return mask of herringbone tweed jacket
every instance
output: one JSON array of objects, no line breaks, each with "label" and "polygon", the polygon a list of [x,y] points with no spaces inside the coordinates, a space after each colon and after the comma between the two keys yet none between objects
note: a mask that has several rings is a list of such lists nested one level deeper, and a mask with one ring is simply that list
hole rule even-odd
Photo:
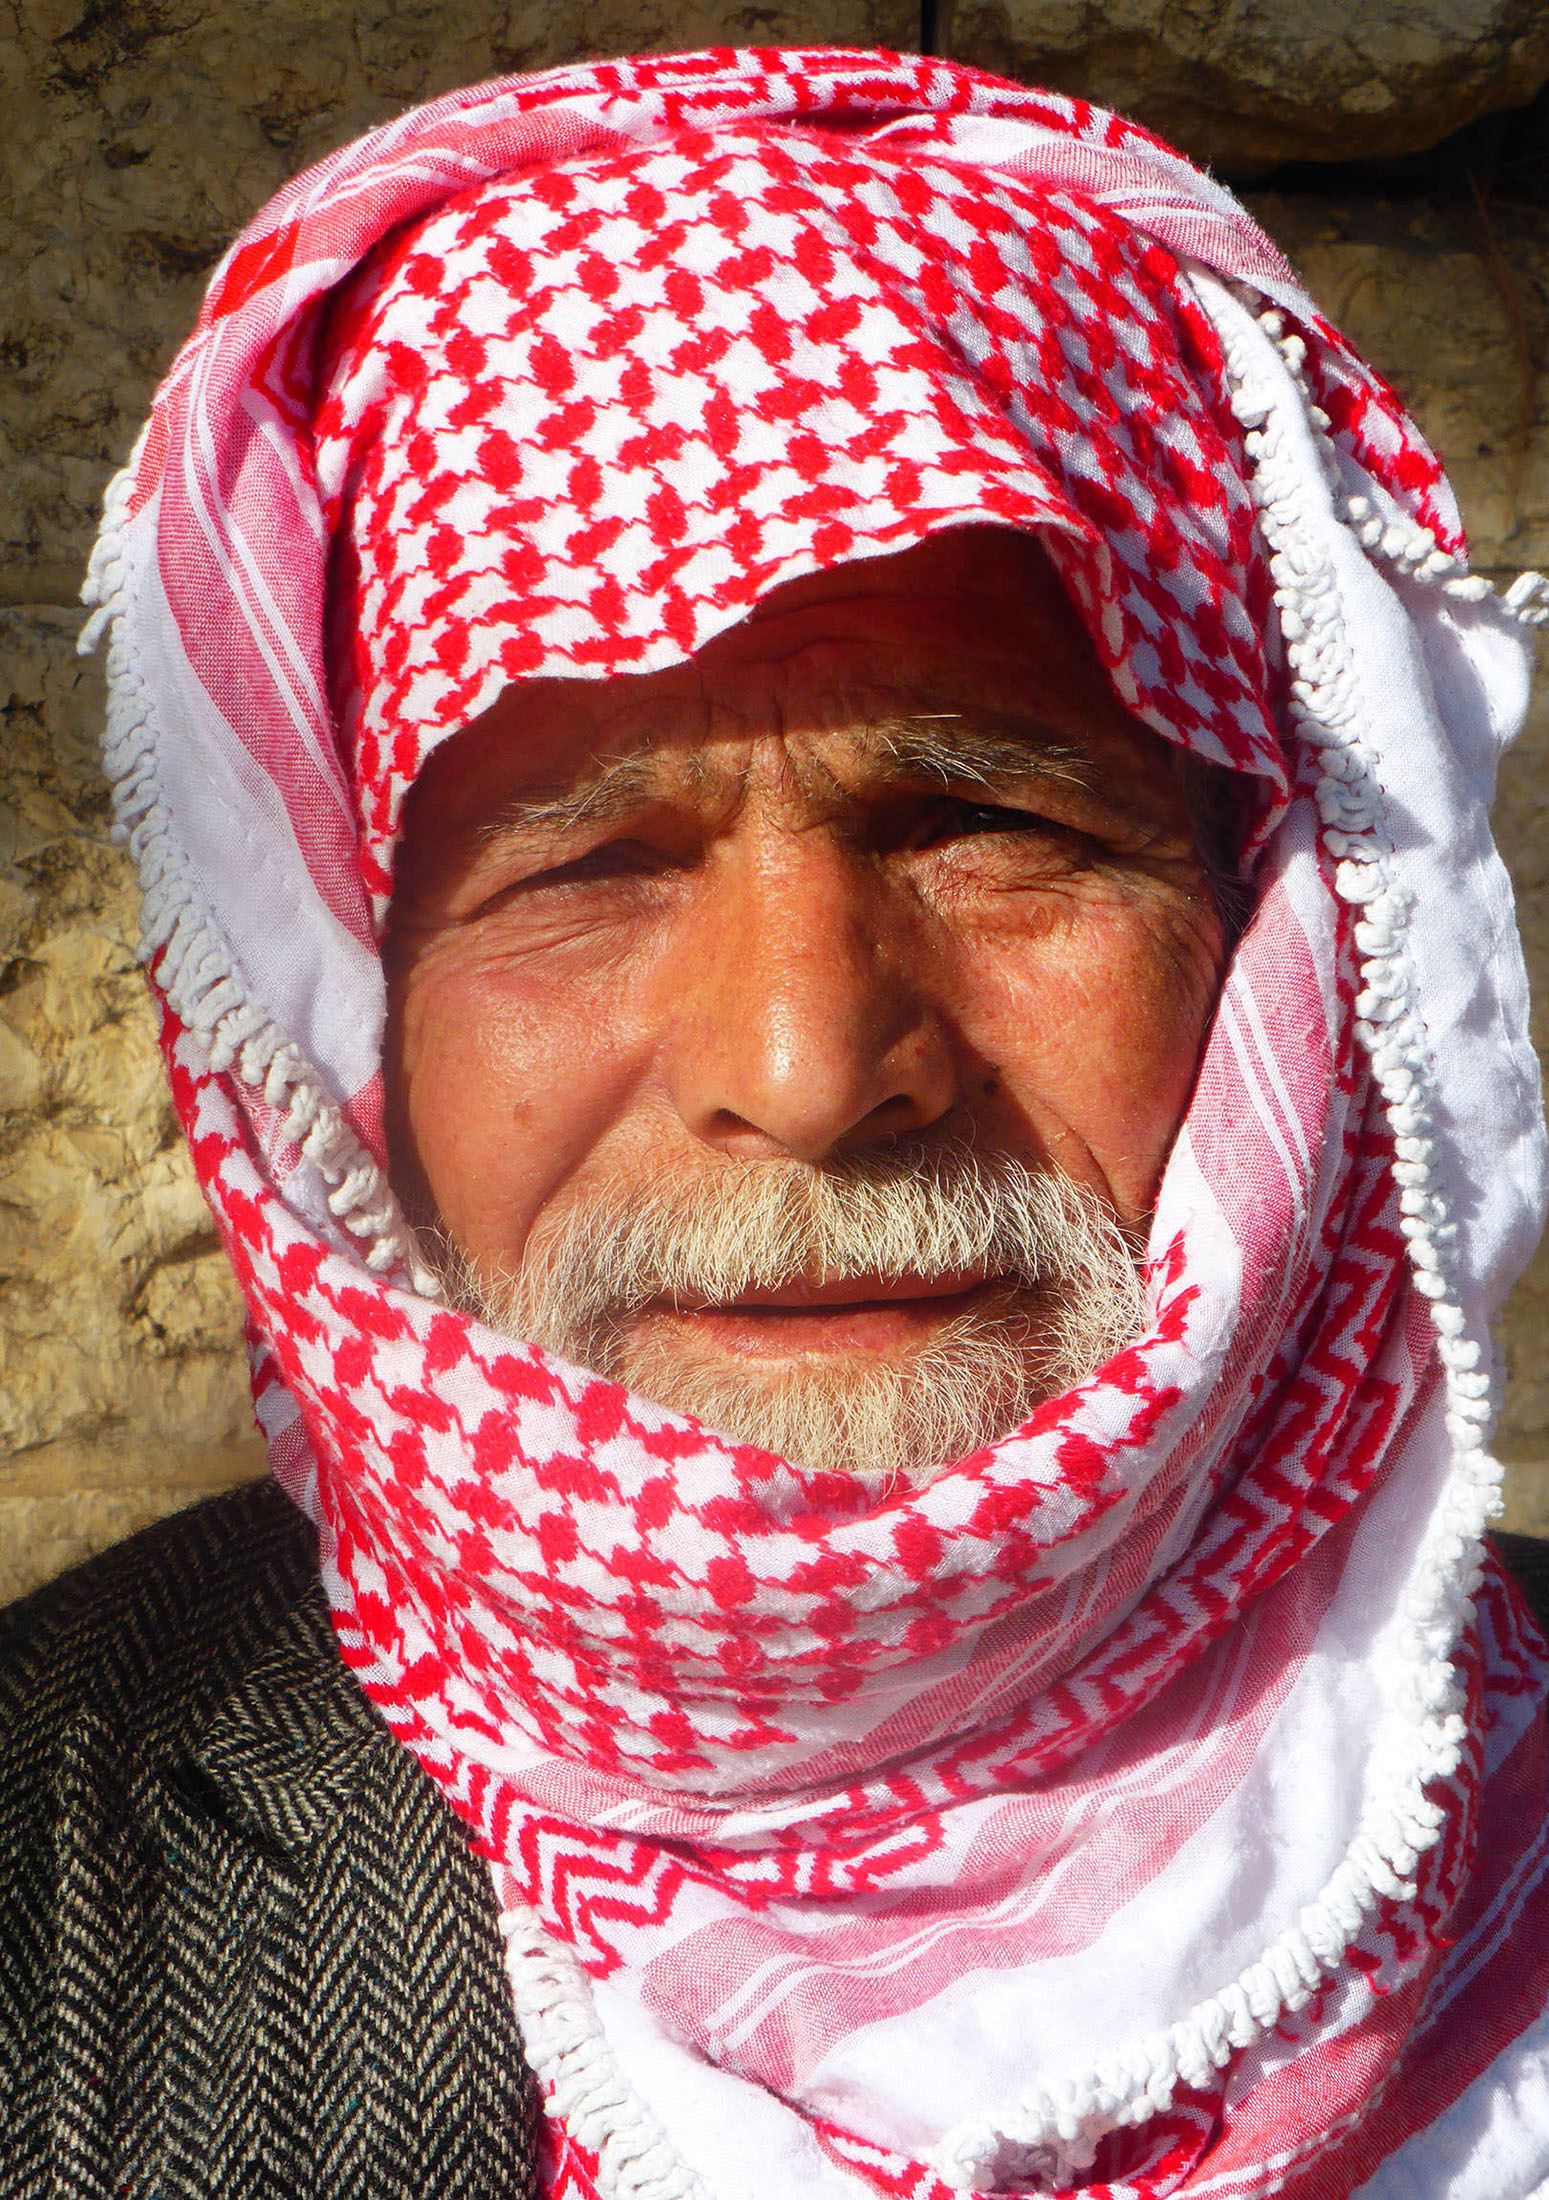
[{"label": "herringbone tweed jacket", "polygon": [[[492,1884],[440,1794],[379,1721],[336,1653],[306,1525],[269,1484],[204,1503],[128,1542],[0,1616],[0,2200],[467,2200],[534,2200],[532,2094],[502,1969]],[[1508,1557],[1542,1615],[1549,1602],[1549,1545],[1508,1537]]]},{"label": "herringbone tweed jacket", "polygon": [[495,2200],[534,2200],[531,2098],[501,1957],[492,1882],[439,1793],[377,1718],[336,1652],[309,1532],[290,1502],[262,1483],[198,1506],[65,1577],[0,1617],[0,2196],[13,2200]]}]

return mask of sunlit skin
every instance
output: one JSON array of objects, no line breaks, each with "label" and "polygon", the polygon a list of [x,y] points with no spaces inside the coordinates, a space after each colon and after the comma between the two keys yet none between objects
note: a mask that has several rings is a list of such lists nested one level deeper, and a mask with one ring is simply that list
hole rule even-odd
[{"label": "sunlit skin", "polygon": [[[390,1139],[398,1183],[486,1275],[513,1271],[533,1234],[600,1183],[696,1182],[727,1159],[823,1162],[901,1139],[967,1138],[1094,1186],[1127,1225],[1141,1225],[1190,1091],[1225,952],[1175,752],[1120,707],[1035,541],[1005,530],[974,527],[786,585],[689,663],[651,675],[524,684],[434,755],[407,803],[388,946]],[[725,1308],[655,1308],[702,1351],[782,1358],[903,1351],[985,1278],[815,1279]],[[899,727],[971,755],[971,768],[920,766]]]}]

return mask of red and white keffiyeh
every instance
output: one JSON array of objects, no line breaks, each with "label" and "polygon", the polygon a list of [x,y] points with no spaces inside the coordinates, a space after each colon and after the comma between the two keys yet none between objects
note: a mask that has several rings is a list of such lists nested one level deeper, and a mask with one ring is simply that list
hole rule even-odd
[{"label": "red and white keffiyeh", "polygon": [[[1117,117],[932,60],[810,51],[660,58],[498,81],[402,117],[299,178],[229,253],[108,510],[89,590],[111,632],[108,765],[146,890],[146,940],[176,1100],[251,1311],[256,1395],[277,1475],[317,1521],[340,1646],[370,1697],[470,1825],[496,1876],[518,2016],[545,2097],[553,2190],[671,2200],[953,2192],[1525,2196],[1549,2181],[1549,1867],[1542,1647],[1479,1538],[1494,1506],[1487,1320],[1540,1227],[1545,1158],[1510,892],[1484,823],[1498,751],[1520,719],[1536,581],[1498,601],[1467,569],[1447,484],[1415,429],[1228,194]],[[682,660],[783,579],[973,520],[1037,529],[1124,702],[1164,736],[1260,782],[1255,911],[1236,951],[1153,1218],[1146,1335],[1003,1441],[903,1489],[801,1472],[445,1308],[419,1270],[383,1172],[379,933],[402,797],[430,749],[522,677],[619,674]]]}]

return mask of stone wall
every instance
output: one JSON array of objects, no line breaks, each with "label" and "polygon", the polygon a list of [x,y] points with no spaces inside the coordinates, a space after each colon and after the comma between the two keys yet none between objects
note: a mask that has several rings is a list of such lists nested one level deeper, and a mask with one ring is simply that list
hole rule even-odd
[{"label": "stone wall", "polygon": [[[937,49],[1118,101],[1259,188],[1251,201],[1332,312],[1399,384],[1451,464],[1482,565],[1506,574],[1549,552],[1549,196],[1543,123],[1476,119],[1532,97],[1549,73],[1549,18],[1535,0],[1435,0],[1398,12],[1376,0],[1327,0],[1292,10],[1205,0],[958,0],[957,9],[884,0],[668,6],[665,0],[579,0],[579,5],[311,0],[34,0],[0,55],[7,174],[0,189],[0,256],[8,308],[0,351],[0,1141],[0,1599],[192,1496],[258,1470],[240,1359],[240,1310],[164,1100],[147,999],[133,958],[133,898],[94,761],[100,677],[74,657],[75,595],[106,473],[124,454],[218,249],[286,175],[360,129],[428,93],[504,69],[667,42],[935,42]],[[1549,1524],[1549,1260],[1542,1256],[1514,1298],[1503,1331],[1509,1378],[1504,1434],[1518,1522]],[[1549,1002],[1549,689],[1504,777],[1501,831],[1519,886],[1541,998]],[[1388,172],[1312,169],[1311,161],[1408,156]],[[1462,124],[1472,130],[1428,160],[1422,150]]]}]

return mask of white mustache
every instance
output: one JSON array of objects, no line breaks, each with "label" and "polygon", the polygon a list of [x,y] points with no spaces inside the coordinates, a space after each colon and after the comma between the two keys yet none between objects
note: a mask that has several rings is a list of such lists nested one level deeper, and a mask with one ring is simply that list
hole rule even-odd
[{"label": "white mustache", "polygon": [[717,1306],[800,1282],[827,1286],[853,1277],[888,1281],[958,1275],[1006,1276],[1028,1288],[1066,1285],[1098,1268],[1135,1276],[1135,1248],[1102,1198],[1058,1173],[1032,1170],[1013,1156],[982,1154],[966,1145],[911,1146],[816,1166],[799,1163],[728,1163],[691,1185],[667,1177],[645,1185],[611,1180],[528,1243],[519,1275],[509,1279],[516,1298],[568,1324],[659,1302]]}]

